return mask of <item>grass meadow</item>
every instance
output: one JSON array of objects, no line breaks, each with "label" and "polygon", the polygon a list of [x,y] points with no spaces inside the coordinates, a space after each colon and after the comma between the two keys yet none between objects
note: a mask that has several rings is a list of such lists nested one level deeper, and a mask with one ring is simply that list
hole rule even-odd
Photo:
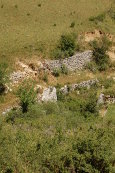
[{"label": "grass meadow", "polygon": [[[61,34],[66,33],[72,33],[70,32],[80,33],[91,30],[92,31],[95,27],[100,28],[105,31],[112,33],[115,33],[115,25],[113,21],[107,15],[104,21],[97,24],[88,20],[90,17],[94,16],[94,17],[107,12],[111,7],[114,2],[111,0],[62,0],[53,0],[52,2],[49,0],[20,0],[4,0],[6,1],[1,0],[0,3],[0,60],[6,60],[10,61],[13,55],[23,55],[29,51],[28,55],[35,54],[41,54],[46,57],[49,56],[49,52],[55,45],[60,37]],[[70,27],[72,23],[74,23],[74,27]]]}]

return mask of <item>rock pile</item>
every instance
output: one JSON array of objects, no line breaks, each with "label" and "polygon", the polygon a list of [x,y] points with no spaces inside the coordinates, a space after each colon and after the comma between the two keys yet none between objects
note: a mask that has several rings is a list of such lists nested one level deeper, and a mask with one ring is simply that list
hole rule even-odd
[{"label": "rock pile", "polygon": [[37,71],[35,71],[32,69],[27,65],[21,62],[19,62],[16,64],[22,68],[22,70],[17,70],[19,71],[14,72],[10,75],[10,79],[13,84],[15,84],[19,82],[21,80],[27,78],[34,77],[37,73]]},{"label": "rock pile", "polygon": [[50,60],[45,62],[47,66],[48,66],[50,70],[56,69],[60,69],[64,64],[66,66],[68,70],[72,71],[79,70],[83,69],[83,68],[87,63],[91,61],[92,55],[92,51],[86,51],[82,53],[77,53],[77,54],[71,57],[60,60]]}]

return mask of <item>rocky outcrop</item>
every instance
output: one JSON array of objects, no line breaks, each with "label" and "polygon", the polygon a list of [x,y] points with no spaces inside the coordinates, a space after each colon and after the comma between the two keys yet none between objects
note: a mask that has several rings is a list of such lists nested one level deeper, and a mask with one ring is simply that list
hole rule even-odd
[{"label": "rocky outcrop", "polygon": [[77,54],[71,57],[60,60],[50,60],[45,62],[47,66],[48,66],[50,70],[56,69],[60,69],[64,64],[66,66],[68,70],[72,71],[79,70],[83,69],[83,68],[87,63],[91,61],[92,55],[92,51],[86,51],[82,53],[77,53]]},{"label": "rocky outcrop", "polygon": [[98,105],[103,104],[104,104],[105,100],[104,95],[102,92],[99,96],[97,103]]},{"label": "rocky outcrop", "polygon": [[35,63],[37,64],[36,65],[32,64],[32,63],[28,65],[23,63],[19,61],[18,63],[17,61],[17,65],[19,68],[19,70],[15,72],[13,72],[10,76],[10,80],[12,84],[16,84],[20,81],[24,79],[31,78],[29,77],[34,77],[38,74],[41,69],[44,70],[49,70],[53,71],[55,69],[60,69],[63,65],[70,71],[81,70],[86,64],[87,63],[91,61],[92,55],[92,51],[86,51],[82,53],[77,53],[77,54],[71,57],[60,60],[47,60],[43,63],[39,61]]},{"label": "rocky outcrop", "polygon": [[38,101],[49,102],[47,101],[56,102],[57,100],[56,88],[54,87],[49,87],[44,89],[42,94],[40,94],[42,95],[38,94]]}]

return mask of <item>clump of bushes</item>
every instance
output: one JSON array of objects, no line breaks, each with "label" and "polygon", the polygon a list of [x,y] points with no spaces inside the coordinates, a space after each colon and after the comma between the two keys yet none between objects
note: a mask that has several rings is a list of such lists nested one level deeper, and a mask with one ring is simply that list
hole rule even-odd
[{"label": "clump of bushes", "polygon": [[110,88],[108,89],[103,92],[105,96],[106,95],[110,95],[111,97],[115,97],[115,88]]},{"label": "clump of bushes", "polygon": [[107,89],[113,86],[115,82],[114,81],[112,78],[107,78],[109,79],[104,78],[99,80],[101,81],[100,82],[102,86],[104,86],[105,89]]},{"label": "clump of bushes", "polygon": [[0,95],[4,93],[5,89],[5,86],[6,76],[7,64],[6,63],[2,63],[1,65],[0,63]]},{"label": "clump of bushes", "polygon": [[87,68],[85,69],[87,69],[94,73],[97,71],[97,67],[96,63],[92,61],[92,62],[87,63],[85,67]]},{"label": "clump of bushes", "polygon": [[56,77],[59,77],[60,75],[60,69],[53,69],[53,70],[52,74]]},{"label": "clump of bushes", "polygon": [[36,92],[34,88],[35,86],[33,81],[31,81],[27,80],[27,81],[25,80],[21,85],[18,90],[17,95],[19,99],[21,108],[22,108],[22,112],[24,113],[28,112],[29,107],[33,104],[34,104],[36,97]]},{"label": "clump of bushes", "polygon": [[67,75],[68,73],[68,68],[63,64],[60,69],[55,68],[57,69],[53,69],[53,70],[52,74],[56,77],[59,77],[61,73],[62,74]]},{"label": "clump of bushes", "polygon": [[111,47],[111,41],[110,43],[106,37],[103,37],[102,40],[98,41],[93,41],[91,44],[93,51],[93,57],[94,61],[96,64],[98,68],[98,70],[103,71],[107,69],[109,67],[110,63],[109,56],[107,54],[107,50],[108,52],[110,45]]},{"label": "clump of bushes", "polygon": [[68,68],[63,64],[61,67],[61,73],[67,75],[68,73]]},{"label": "clump of bushes", "polygon": [[103,22],[105,18],[105,14],[101,14],[95,17],[91,16],[89,19],[89,21],[92,21],[96,23],[99,22]]},{"label": "clump of bushes", "polygon": [[41,4],[38,4],[38,7],[41,7]]},{"label": "clump of bushes", "polygon": [[45,72],[42,79],[43,79],[43,81],[47,83],[48,81],[48,74]]},{"label": "clump of bushes", "polygon": [[110,8],[110,11],[109,9],[108,14],[112,20],[115,20],[115,8]]},{"label": "clump of bushes", "polygon": [[76,27],[75,26],[75,22],[72,22],[70,26],[72,28]]},{"label": "clump of bushes", "polygon": [[57,46],[54,50],[53,53],[53,57],[57,59],[60,59],[71,56],[74,54],[77,49],[76,41],[76,37],[75,34],[64,34],[66,35],[62,35]]}]

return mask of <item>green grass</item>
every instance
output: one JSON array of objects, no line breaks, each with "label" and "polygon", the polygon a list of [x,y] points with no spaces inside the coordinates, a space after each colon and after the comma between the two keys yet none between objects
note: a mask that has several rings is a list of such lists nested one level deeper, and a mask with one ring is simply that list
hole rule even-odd
[{"label": "green grass", "polygon": [[[23,0],[24,1],[16,0],[8,0],[2,1],[0,3],[1,10],[0,8],[0,52],[2,60],[7,58],[8,60],[12,57],[7,55],[18,54],[16,53],[23,54],[26,52],[30,52],[28,54],[41,52],[46,54],[55,44],[60,37],[60,34],[73,32],[77,33],[81,33],[83,31],[93,30],[96,26],[112,33],[115,33],[114,28],[114,23],[108,18],[102,23],[100,22],[97,26],[92,22],[88,21],[90,17],[99,15],[103,13],[109,9],[113,0],[86,0],[88,1],[82,0],[63,0],[63,2],[60,0],[56,0],[51,2],[50,0],[41,0],[43,1],[37,0]],[[73,21],[76,23],[73,29],[70,26]]]},{"label": "green grass", "polygon": [[110,105],[108,109],[107,115],[105,116],[110,116],[114,118],[115,121],[115,103],[114,105]]},{"label": "green grass", "polygon": [[[83,169],[87,170],[87,166],[88,162],[87,157],[92,159],[92,155],[90,152],[94,151],[96,153],[95,157],[99,159],[105,157],[108,161],[109,165],[111,165],[110,160],[113,156],[114,161],[114,157],[112,153],[115,147],[112,145],[115,140],[114,125],[115,120],[111,122],[111,125],[109,125],[109,120],[104,122],[102,118],[98,117],[91,117],[86,119],[76,111],[69,110],[67,106],[62,102],[54,103],[42,104],[34,105],[28,113],[23,114],[19,111],[14,111],[4,117],[0,117],[0,166],[1,164],[0,171],[4,173],[8,172],[9,168],[12,172],[43,173],[53,173],[58,172],[64,173],[64,170],[71,168],[71,165],[66,166],[66,161],[64,162],[63,158],[69,158],[74,167],[76,167],[75,156],[78,161],[80,157],[86,163],[81,166],[79,162],[79,169]],[[82,151],[86,150],[85,153],[79,153],[77,148],[77,144],[84,149]],[[91,142],[91,147],[88,143]],[[73,171],[75,169],[72,167]],[[83,147],[87,145],[87,147]],[[90,170],[87,172],[91,172]],[[91,151],[90,146],[92,149]]]}]

